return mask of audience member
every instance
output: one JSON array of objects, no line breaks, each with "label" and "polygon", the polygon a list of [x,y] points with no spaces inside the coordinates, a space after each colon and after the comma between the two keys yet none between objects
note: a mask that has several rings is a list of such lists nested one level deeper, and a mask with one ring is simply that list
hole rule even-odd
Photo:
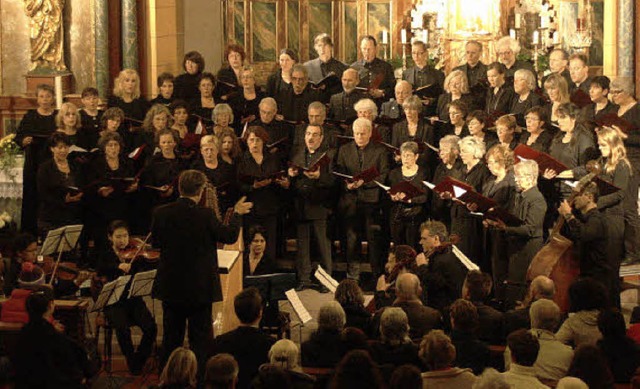
[{"label": "audience member", "polygon": [[92,370],[91,365],[83,348],[65,335],[61,333],[62,329],[57,322],[52,323],[52,316],[54,309],[53,293],[51,289],[45,288],[30,294],[26,301],[26,307],[29,317],[29,322],[22,329],[14,349],[15,353],[10,357],[14,367],[16,388],[84,388],[84,382],[96,372]]},{"label": "audience member", "polygon": [[346,327],[357,327],[366,333],[370,333],[370,329],[372,316],[365,308],[364,303],[364,296],[362,291],[355,280],[346,278],[340,282],[335,292],[335,300],[339,302],[346,314]]},{"label": "audience member", "polygon": [[472,387],[472,389],[511,389],[512,387],[506,380],[504,376],[502,375],[496,370],[492,368],[488,368],[479,376],[475,383]]},{"label": "audience member", "polygon": [[421,371],[415,366],[410,364],[406,364],[398,367],[394,370],[389,383],[389,389],[421,389],[423,386],[423,381],[421,375]]},{"label": "audience member", "polygon": [[337,366],[335,374],[330,384],[330,389],[376,389],[383,388],[384,385],[380,371],[366,351],[362,350],[353,350],[346,354]]},{"label": "audience member", "polygon": [[209,359],[206,365],[206,369],[205,373],[204,382],[205,389],[235,389],[238,379],[239,368],[238,364],[232,355],[223,353],[214,356]]},{"label": "audience member", "polygon": [[321,307],[318,316],[318,328],[301,346],[302,365],[306,367],[324,367],[331,368],[335,367],[342,357],[344,353],[342,343],[340,340],[340,334],[345,325],[346,319],[345,312],[338,302],[334,301],[330,301]]},{"label": "audience member", "polygon": [[538,380],[534,366],[540,347],[538,339],[526,329],[521,329],[514,332],[507,337],[507,344],[511,354],[511,362],[510,369],[502,374],[513,389],[522,389],[549,388]]},{"label": "audience member", "polygon": [[261,366],[255,378],[251,383],[249,387],[252,389],[270,389],[274,388],[285,389],[293,389],[293,386],[285,370],[277,366],[266,364]]},{"label": "audience member", "polygon": [[455,365],[462,368],[468,368],[472,369],[474,374],[479,375],[489,365],[490,359],[490,351],[486,343],[479,340],[476,333],[479,321],[478,313],[476,308],[470,301],[462,299],[458,299],[451,305],[449,313],[451,324],[451,340],[456,349],[456,358]]},{"label": "audience member", "polygon": [[530,308],[532,303],[541,298],[553,300],[555,293],[555,284],[550,278],[541,275],[534,278],[530,285],[522,307],[510,310],[504,313],[503,317],[504,329],[504,334],[505,338],[512,332],[521,328],[530,329]]},{"label": "audience member", "polygon": [[429,371],[422,373],[423,385],[426,388],[434,387],[443,389],[450,388],[454,389],[471,387],[476,379],[471,369],[464,369],[453,366],[456,356],[456,349],[451,342],[451,339],[441,330],[433,330],[425,336],[420,345],[420,355],[423,359]]},{"label": "audience member", "polygon": [[570,315],[564,322],[556,334],[556,338],[562,342],[577,347],[584,344],[594,344],[603,337],[597,325],[599,312],[607,306],[608,302],[607,291],[597,280],[586,278],[574,282],[569,288],[569,301],[570,305],[569,309]]},{"label": "audience member", "polygon": [[[541,379],[547,380],[556,381],[565,376],[573,358],[573,350],[568,346],[559,341],[555,337],[554,332],[557,328],[560,321],[561,315],[559,307],[553,301],[546,299],[539,299],[531,305],[531,328],[530,332],[538,339],[540,347],[537,358],[534,365],[536,376]],[[505,370],[509,370],[510,360],[510,349],[506,348],[504,356],[505,362]]]},{"label": "audience member", "polygon": [[470,301],[475,305],[478,314],[479,324],[477,333],[480,340],[493,344],[501,344],[504,340],[502,337],[502,313],[491,307],[485,304],[491,290],[491,277],[487,274],[476,270],[468,273],[463,285],[462,292],[462,298]]},{"label": "audience member", "polygon": [[568,377],[568,376],[559,380],[556,389],[589,389],[589,388],[585,382],[578,378],[574,377]]},{"label": "audience member", "polygon": [[163,370],[160,376],[160,389],[195,389],[197,384],[197,373],[198,365],[195,353],[184,347],[178,347],[171,353]]},{"label": "audience member", "polygon": [[343,345],[345,354],[350,351],[358,349],[363,350],[370,352],[370,347],[367,335],[361,329],[354,327],[347,327],[342,330],[341,336],[341,341]]},{"label": "audience member", "polygon": [[630,338],[626,336],[626,330],[624,318],[621,312],[611,310],[605,310],[600,313],[598,319],[598,328],[602,334],[602,338],[596,343],[608,363],[616,383],[629,383],[640,363],[640,347]]},{"label": "audience member", "polygon": [[568,376],[577,377],[586,383],[589,388],[610,389],[614,387],[614,379],[610,369],[604,356],[598,347],[592,344],[587,343],[577,347],[574,354],[574,358],[568,371]]},{"label": "audience member", "polygon": [[234,299],[234,310],[241,324],[236,329],[221,335],[214,339],[210,355],[215,355],[221,353],[227,353],[232,355],[238,363],[240,370],[238,377],[238,388],[246,388],[257,373],[260,365],[267,362],[269,350],[274,343],[274,339],[261,331],[258,327],[263,311],[263,303],[258,289],[252,287],[243,290]]},{"label": "audience member", "polygon": [[418,354],[419,348],[413,343],[409,337],[409,326],[407,314],[401,308],[395,307],[386,307],[381,315],[380,326],[381,341],[372,341],[371,346],[371,356],[375,362],[381,365],[391,364],[396,367],[405,364],[422,365]]},{"label": "audience member", "polygon": [[315,378],[304,373],[300,365],[300,351],[298,346],[292,341],[288,339],[281,339],[272,346],[269,352],[269,358],[270,364],[284,369],[288,376],[294,388],[299,389],[307,388],[310,389],[314,387]]}]

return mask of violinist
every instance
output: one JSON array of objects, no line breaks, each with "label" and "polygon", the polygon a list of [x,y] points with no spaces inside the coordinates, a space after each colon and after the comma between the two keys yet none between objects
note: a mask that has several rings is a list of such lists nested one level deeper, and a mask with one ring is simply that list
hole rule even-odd
[{"label": "violinist", "polygon": [[565,199],[557,210],[565,219],[569,228],[567,234],[570,239],[574,241],[580,264],[580,277],[589,277],[600,281],[608,291],[613,306],[620,308],[619,258],[611,257],[608,251],[608,242],[612,231],[608,227],[607,218],[598,209],[598,185],[594,182],[589,182],[583,192],[575,197],[572,205]]},{"label": "violinist", "polygon": [[19,275],[22,269],[22,264],[25,262],[35,263],[37,256],[37,239],[32,235],[25,232],[17,235],[13,241],[12,248],[13,256],[4,264],[4,268],[3,279],[4,277],[3,291],[5,296],[10,296],[13,289],[17,287]]},{"label": "violinist", "polygon": [[[119,346],[126,359],[130,372],[135,375],[140,374],[152,350],[152,346],[157,334],[156,324],[142,297],[127,298],[127,289],[118,303],[105,307],[104,312],[109,323],[115,330]],[[131,252],[135,254],[138,250],[130,245],[129,228],[123,220],[115,220],[109,225],[108,236],[111,246],[99,254],[98,277],[102,277],[103,281],[108,282],[112,281],[123,275],[133,275],[139,271],[145,270],[145,264],[142,260],[134,258],[129,260],[125,257],[132,257]],[[142,339],[136,351],[132,342],[130,326],[139,326],[143,332]]]},{"label": "violinist", "polygon": [[420,225],[420,242],[423,252],[416,257],[417,273],[421,281],[422,287],[427,296],[427,305],[441,311],[452,304],[456,299],[460,298],[462,288],[467,272],[465,267],[451,250],[452,243],[450,241],[446,226],[442,222],[429,220]]}]

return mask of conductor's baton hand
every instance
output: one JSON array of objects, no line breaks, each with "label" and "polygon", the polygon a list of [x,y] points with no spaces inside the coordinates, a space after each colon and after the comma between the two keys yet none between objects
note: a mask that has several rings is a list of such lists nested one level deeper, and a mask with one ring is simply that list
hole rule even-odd
[{"label": "conductor's baton hand", "polygon": [[253,206],[253,202],[246,202],[246,196],[244,196],[235,204],[234,209],[234,211],[240,215],[248,214]]}]

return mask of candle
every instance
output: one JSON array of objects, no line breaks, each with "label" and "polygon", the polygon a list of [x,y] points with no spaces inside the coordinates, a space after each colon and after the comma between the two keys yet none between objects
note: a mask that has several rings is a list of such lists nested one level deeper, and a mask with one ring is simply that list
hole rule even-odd
[{"label": "candle", "polygon": [[516,14],[515,17],[515,28],[517,29],[521,28],[521,16],[520,14]]},{"label": "candle", "polygon": [[407,42],[407,33],[405,29],[402,29],[401,32],[401,42],[402,44],[406,44]]},{"label": "candle", "polygon": [[60,109],[62,105],[63,101],[62,79],[62,77],[60,76],[55,76],[55,85],[54,90],[55,88],[56,101],[56,105],[57,109]]},{"label": "candle", "polygon": [[583,19],[579,18],[577,20],[577,29],[578,31],[582,31],[582,20]]},{"label": "candle", "polygon": [[516,38],[516,33],[514,29],[510,29],[509,32],[510,37],[515,40]]},{"label": "candle", "polygon": [[534,31],[533,34],[533,42],[534,44],[538,44],[539,42],[539,33],[538,31]]},{"label": "candle", "polygon": [[384,44],[388,44],[388,32],[385,30],[383,30],[382,33],[382,43]]},{"label": "candle", "polygon": [[423,37],[423,41],[426,45],[428,42],[428,29],[427,31],[426,29],[422,31]]},{"label": "candle", "polygon": [[540,18],[540,28],[543,29],[548,28],[548,18],[545,16],[544,16]]},{"label": "candle", "polygon": [[555,31],[553,34],[553,44],[556,45],[560,43],[559,31]]}]

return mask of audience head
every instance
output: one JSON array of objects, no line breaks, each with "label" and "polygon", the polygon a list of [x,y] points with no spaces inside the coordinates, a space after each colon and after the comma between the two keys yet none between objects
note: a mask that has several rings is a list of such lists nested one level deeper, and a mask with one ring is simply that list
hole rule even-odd
[{"label": "audience head", "polygon": [[588,385],[580,379],[575,377],[571,377],[567,376],[560,379],[557,384],[556,389],[589,389]]},{"label": "audience head", "polygon": [[259,109],[260,119],[262,122],[267,124],[273,121],[277,113],[277,103],[275,99],[271,97],[265,97],[260,101],[259,105]]},{"label": "audience head", "polygon": [[521,329],[515,331],[508,335],[507,340],[507,345],[511,352],[511,360],[518,365],[530,367],[533,366],[537,358],[540,346],[538,339],[526,329]]},{"label": "audience head", "polygon": [[541,275],[534,278],[531,284],[529,289],[532,296],[532,301],[543,298],[546,299],[553,300],[556,290],[554,281],[548,277],[543,275]]},{"label": "audience head", "polygon": [[574,356],[566,375],[579,378],[587,384],[589,388],[608,388],[613,387],[614,380],[607,360],[600,350],[596,345],[588,344],[583,344],[576,348],[574,352]]},{"label": "audience head", "polygon": [[287,373],[283,368],[269,364],[265,364],[259,367],[258,373],[251,383],[250,388],[255,389],[273,389],[271,388],[286,389],[293,388],[291,379]]},{"label": "audience head", "polygon": [[356,281],[352,279],[346,278],[340,282],[336,289],[334,296],[336,301],[337,301],[343,306],[363,306],[364,302],[364,295],[361,289]]},{"label": "audience head", "polygon": [[357,349],[361,350],[370,351],[370,349],[367,336],[362,329],[354,327],[345,327],[341,333],[340,339],[345,351],[346,352]]},{"label": "audience head", "polygon": [[497,119],[495,123],[496,127],[496,132],[498,136],[499,142],[503,144],[508,144],[513,141],[516,128],[517,124],[515,116],[511,115],[503,115]]},{"label": "audience head", "polygon": [[331,57],[333,47],[333,43],[331,38],[329,34],[325,33],[321,33],[316,35],[314,39],[314,48],[319,57],[325,60]]},{"label": "audience head", "polygon": [[606,76],[595,76],[591,81],[589,89],[589,94],[592,101],[596,101],[603,97],[607,98],[610,90],[611,84],[611,80]]},{"label": "audience head", "polygon": [[42,319],[49,317],[53,313],[54,305],[54,294],[52,289],[47,287],[42,287],[35,290],[27,297],[25,307],[30,321]]},{"label": "audience head", "polygon": [[574,312],[594,310],[602,310],[608,307],[609,303],[608,292],[600,282],[592,278],[583,278],[576,281],[570,285],[568,293],[569,295],[569,312]]},{"label": "audience head", "polygon": [[300,355],[300,351],[297,345],[292,341],[288,339],[280,339],[269,349],[268,357],[271,364],[282,368],[286,370],[293,370],[299,368]]},{"label": "audience head", "polygon": [[245,325],[254,325],[258,323],[262,317],[263,303],[262,298],[258,289],[254,287],[250,287],[241,291],[234,299],[234,308],[236,315],[241,323]]},{"label": "audience head", "polygon": [[419,355],[424,361],[429,370],[440,370],[452,367],[456,357],[456,350],[449,337],[441,330],[432,330],[421,340]]},{"label": "audience head", "polygon": [[233,129],[231,128],[224,128],[218,133],[218,137],[220,140],[220,153],[223,155],[227,155],[231,158],[234,159],[240,156],[241,153],[240,142]]},{"label": "audience head", "polygon": [[420,369],[414,365],[409,364],[405,364],[398,367],[393,371],[389,384],[389,389],[423,389],[423,382]]},{"label": "audience head", "polygon": [[554,301],[542,298],[544,299],[539,299],[532,304],[530,308],[530,316],[531,328],[546,330],[552,332],[556,331],[561,319],[561,314],[560,309]]},{"label": "audience head", "polygon": [[212,357],[207,361],[204,379],[206,389],[234,389],[238,379],[239,367],[234,357],[230,354],[222,353]]},{"label": "audience head", "polygon": [[246,143],[248,151],[252,154],[262,154],[265,150],[265,146],[270,140],[268,132],[261,126],[254,125],[248,127],[245,134],[246,138]]},{"label": "audience head", "polygon": [[193,351],[183,347],[178,347],[171,353],[165,366],[161,374],[160,379],[163,387],[179,386],[184,387],[196,387],[196,377],[198,365],[196,357]]},{"label": "audience head", "polygon": [[381,315],[380,324],[380,328],[381,340],[385,343],[395,345],[410,342],[409,333],[409,324],[407,315],[402,308],[396,307],[386,307]]},{"label": "audience head", "polygon": [[634,83],[633,78],[629,77],[619,77],[614,79],[611,83],[610,93],[613,98],[614,103],[619,104],[619,102],[624,100],[624,98],[633,97],[635,93],[635,87]]},{"label": "audience head", "polygon": [[472,389],[510,389],[512,388],[511,384],[506,381],[503,375],[496,370],[492,368],[486,368],[483,372],[478,378],[472,387]]},{"label": "audience head", "polygon": [[505,65],[499,62],[493,62],[487,66],[487,77],[489,84],[491,88],[501,87],[505,82],[505,77],[506,69]]},{"label": "audience head", "polygon": [[46,84],[39,84],[36,88],[37,103],[39,107],[47,110],[55,108],[54,105],[55,97],[55,92],[54,88],[50,85]]},{"label": "audience head", "polygon": [[352,350],[345,355],[336,367],[334,376],[330,385],[330,389],[358,388],[370,388],[375,389],[384,387],[382,378],[379,369],[372,359],[367,351],[361,350]]},{"label": "audience head", "polygon": [[52,151],[53,157],[57,159],[59,156],[63,156],[65,160],[69,152],[69,148],[71,145],[71,141],[70,137],[66,134],[61,132],[56,131],[50,136],[48,141],[50,150]]},{"label": "audience head", "polygon": [[321,306],[318,316],[318,330],[327,331],[338,332],[342,331],[346,322],[346,315],[344,310],[340,304],[336,301],[330,301]]},{"label": "audience head", "polygon": [[455,126],[461,126],[465,124],[467,113],[468,115],[468,108],[467,104],[460,100],[456,100],[448,104],[448,113],[451,124]]},{"label": "audience head", "polygon": [[612,340],[616,340],[626,339],[626,328],[624,316],[619,311],[611,309],[606,309],[601,311],[598,317],[598,328],[602,334],[604,339]]},{"label": "audience head", "polygon": [[205,67],[205,61],[203,56],[197,51],[190,51],[185,54],[183,60],[183,68],[185,72],[191,75],[196,75],[202,73]]},{"label": "audience head", "polygon": [[16,256],[23,262],[36,262],[38,249],[37,244],[37,240],[34,236],[27,232],[22,232],[17,234],[14,238],[12,242],[11,249],[12,253]]},{"label": "audience head", "polygon": [[462,287],[462,297],[472,302],[484,302],[491,290],[492,286],[492,281],[489,275],[478,270],[473,270],[468,272]]},{"label": "audience head", "polygon": [[452,328],[463,332],[472,333],[476,330],[479,324],[479,318],[477,309],[473,303],[464,299],[457,299],[450,307],[450,319]]},{"label": "audience head", "polygon": [[115,132],[106,132],[98,139],[98,148],[109,158],[113,157],[114,158],[119,157],[120,151],[124,149],[124,142],[122,138],[119,133]]},{"label": "audience head", "polygon": [[198,88],[202,97],[205,98],[211,98],[216,84],[216,77],[212,73],[206,72],[202,72],[199,77]]},{"label": "audience head", "polygon": [[420,281],[416,275],[412,273],[403,273],[398,276],[396,283],[396,295],[398,300],[406,301],[419,300],[419,296],[421,295],[421,288]]}]

